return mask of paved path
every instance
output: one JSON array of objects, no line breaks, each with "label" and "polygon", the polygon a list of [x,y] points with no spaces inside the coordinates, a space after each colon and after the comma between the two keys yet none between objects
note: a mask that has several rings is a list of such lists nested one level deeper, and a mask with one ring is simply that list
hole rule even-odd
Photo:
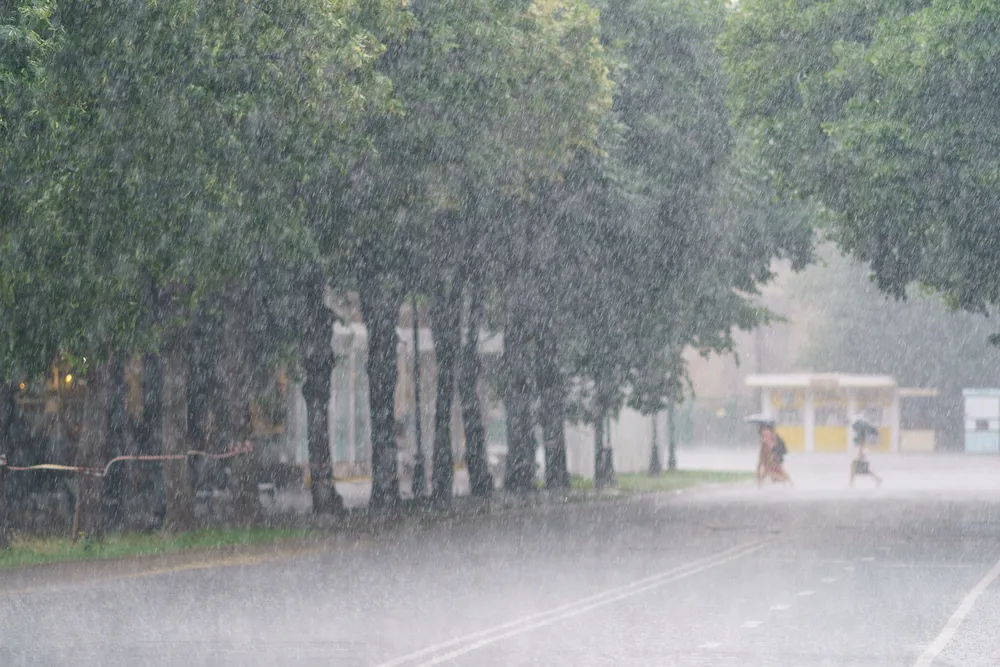
[{"label": "paved path", "polygon": [[[1000,459],[952,457],[875,457],[886,484],[846,489],[847,458],[792,456],[789,461],[796,488],[746,486],[550,509],[540,513],[417,528],[403,535],[348,543],[305,555],[198,569],[164,568],[120,579],[74,580],[49,589],[43,581],[30,591],[17,590],[0,575],[0,665],[141,666],[255,666],[318,665],[392,667],[451,665],[492,667],[539,666],[928,667],[995,667],[1000,664]],[[733,455],[684,453],[681,465],[710,468],[711,460]]]},{"label": "paved path", "polygon": [[[952,454],[930,455],[892,455],[875,453],[873,460],[875,470],[892,472],[892,489],[925,490],[956,488],[953,477],[957,473],[963,476],[962,485],[968,488],[993,489],[995,472],[991,467],[980,468],[971,464],[969,456]],[[850,454],[793,454],[789,456],[787,466],[799,486],[814,491],[820,489],[839,490],[847,484]],[[683,450],[678,452],[679,464],[682,468],[716,470],[754,470],[757,454],[755,449],[706,449]],[[364,507],[370,495],[371,483],[366,478],[349,481],[336,481],[337,488],[349,508]],[[283,509],[307,512],[310,502],[308,492],[291,491],[279,493],[277,504]],[[469,494],[468,471],[460,469],[455,472],[454,493],[459,496]],[[404,482],[403,492],[408,493],[409,482]],[[863,480],[858,483],[859,489],[865,485]]]}]

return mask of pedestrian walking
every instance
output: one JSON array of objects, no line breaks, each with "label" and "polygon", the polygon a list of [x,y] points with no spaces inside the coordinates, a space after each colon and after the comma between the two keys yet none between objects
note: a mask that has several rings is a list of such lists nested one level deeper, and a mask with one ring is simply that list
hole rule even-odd
[{"label": "pedestrian walking", "polygon": [[747,420],[757,424],[760,441],[756,474],[759,487],[767,478],[776,483],[783,483],[792,484],[791,478],[784,468],[784,459],[788,452],[787,446],[781,437],[777,434],[773,420],[763,417],[752,417]]},{"label": "pedestrian walking", "polygon": [[878,437],[878,429],[873,425],[861,419],[853,421],[852,427],[854,431],[854,443],[857,448],[857,452],[851,463],[849,485],[853,487],[856,476],[871,476],[879,487],[882,483],[882,478],[874,472],[871,466],[866,448],[867,443],[876,441]]}]

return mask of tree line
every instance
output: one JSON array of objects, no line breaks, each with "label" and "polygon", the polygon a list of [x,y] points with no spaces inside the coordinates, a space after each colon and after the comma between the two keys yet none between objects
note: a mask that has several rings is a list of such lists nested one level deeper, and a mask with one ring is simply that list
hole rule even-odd
[{"label": "tree line", "polygon": [[902,300],[915,288],[939,295],[950,309],[991,316],[1000,302],[1000,227],[996,226],[998,97],[997,58],[1000,53],[1000,3],[992,0],[970,3],[947,0],[895,0],[878,4],[849,0],[747,0],[732,12],[720,43],[730,84],[729,98],[734,124],[758,160],[757,172],[785,198],[809,203],[818,212],[822,235],[866,266],[877,288]]},{"label": "tree line", "polygon": [[[88,384],[75,463],[92,468],[108,459],[119,423],[122,368],[127,359],[142,358],[146,418],[129,451],[182,455],[212,422],[220,445],[246,438],[248,404],[281,366],[304,382],[314,511],[336,512],[341,504],[333,484],[326,409],[333,366],[331,293],[356,292],[367,331],[373,509],[400,503],[396,450],[397,323],[404,300],[416,297],[429,311],[437,370],[430,496],[444,503],[452,494],[450,409],[457,393],[463,421],[472,494],[490,495],[482,411],[477,396],[479,331],[503,333],[500,378],[509,451],[503,485],[513,491],[533,488],[537,428],[543,435],[547,487],[568,487],[564,426],[568,419],[596,425],[595,457],[601,458],[603,424],[627,404],[649,415],[684,397],[684,348],[708,354],[732,351],[732,329],[757,327],[772,316],[753,302],[776,256],[802,266],[811,259],[813,227],[796,209],[772,204],[775,186],[754,167],[762,160],[731,124],[728,77],[717,42],[734,10],[717,0],[411,0],[231,0],[8,0],[0,3],[0,364],[6,404],[22,379],[42,376],[57,359],[68,360]],[[189,466],[167,461],[162,467],[167,529],[186,530],[194,520]],[[253,462],[234,463],[234,493],[241,516],[251,520],[257,510]],[[86,521],[97,521],[98,481],[80,477]]]}]

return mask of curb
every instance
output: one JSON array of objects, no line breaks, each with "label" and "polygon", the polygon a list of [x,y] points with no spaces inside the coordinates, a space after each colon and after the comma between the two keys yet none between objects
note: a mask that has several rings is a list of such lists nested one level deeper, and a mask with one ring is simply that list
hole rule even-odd
[{"label": "curb", "polygon": [[[177,550],[164,553],[62,561],[19,566],[0,571],[0,583],[5,584],[0,596],[73,584],[151,576],[172,571],[258,564],[356,546],[361,539],[388,537],[403,531],[500,517],[513,519],[609,503],[704,493],[751,483],[706,483],[672,491],[626,492],[613,487],[599,491],[570,490],[563,492],[536,491],[526,494],[509,494],[499,491],[487,500],[462,495],[443,508],[429,504],[409,504],[387,513],[373,513],[366,509],[351,510],[340,516],[309,516],[303,521],[290,517],[292,526],[280,521],[263,521],[264,526],[294,528],[315,532],[314,536],[279,540],[266,544],[230,545]],[[9,588],[4,580],[26,579],[30,586]],[[50,584],[38,584],[50,574],[63,581]]]},{"label": "curb", "polygon": [[339,542],[357,542],[344,534],[322,537],[281,540],[266,544],[244,545],[230,545],[177,550],[165,553],[132,555],[110,558],[95,558],[24,565],[0,571],[0,597],[94,583],[151,577],[174,572],[237,566],[249,566],[311,555],[347,545]]}]

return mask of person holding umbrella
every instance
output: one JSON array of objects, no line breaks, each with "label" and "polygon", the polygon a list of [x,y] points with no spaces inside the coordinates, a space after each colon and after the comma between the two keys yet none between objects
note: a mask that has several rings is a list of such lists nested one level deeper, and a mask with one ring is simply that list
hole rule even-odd
[{"label": "person holding umbrella", "polygon": [[763,484],[764,479],[769,478],[776,483],[785,483],[792,484],[791,478],[783,468],[783,462],[788,450],[784,442],[776,432],[774,421],[767,417],[757,415],[750,417],[747,421],[757,425],[760,439],[760,447],[757,468],[757,480],[759,486]]},{"label": "person holding umbrella", "polygon": [[865,447],[867,443],[877,441],[879,433],[877,427],[862,419],[857,419],[851,424],[855,434],[854,441],[857,448],[857,456],[851,461],[850,486],[854,487],[854,478],[859,475],[872,477],[880,487],[882,479],[872,470]]}]

